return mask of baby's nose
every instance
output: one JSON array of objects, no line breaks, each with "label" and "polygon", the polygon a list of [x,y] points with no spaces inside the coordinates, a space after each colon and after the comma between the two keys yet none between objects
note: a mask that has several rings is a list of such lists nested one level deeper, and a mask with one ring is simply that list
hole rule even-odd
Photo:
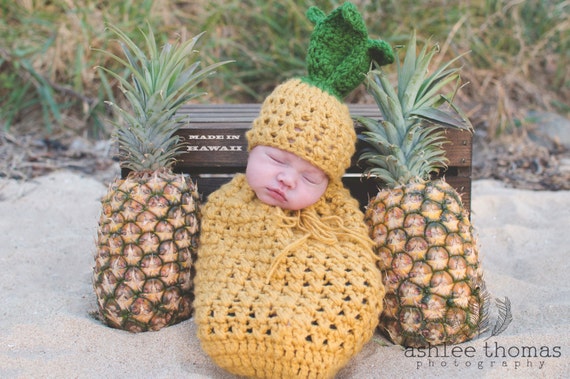
[{"label": "baby's nose", "polygon": [[277,176],[277,178],[278,182],[285,186],[289,188],[293,188],[295,187],[296,179],[296,175],[292,172],[289,171],[291,170],[282,170]]}]

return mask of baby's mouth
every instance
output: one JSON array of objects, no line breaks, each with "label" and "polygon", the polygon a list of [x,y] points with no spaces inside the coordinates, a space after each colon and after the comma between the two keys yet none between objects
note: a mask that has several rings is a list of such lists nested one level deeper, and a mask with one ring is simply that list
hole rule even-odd
[{"label": "baby's mouth", "polygon": [[272,188],[267,188],[268,191],[270,196],[275,199],[282,202],[287,200],[285,195],[281,190]]}]

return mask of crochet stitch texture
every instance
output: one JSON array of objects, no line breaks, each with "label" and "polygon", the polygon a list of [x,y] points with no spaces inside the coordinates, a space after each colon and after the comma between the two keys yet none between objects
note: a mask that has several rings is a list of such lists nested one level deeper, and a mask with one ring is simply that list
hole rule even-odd
[{"label": "crochet stitch texture", "polygon": [[[202,231],[195,285],[195,319],[202,348],[221,367],[237,375],[259,378],[330,378],[354,356],[371,337],[377,325],[385,290],[367,237],[367,230],[357,203],[339,181],[332,182],[321,200],[312,206],[299,212],[287,211],[261,203],[248,185],[243,174],[238,174],[233,180],[211,195],[203,209]],[[323,220],[316,232],[313,220],[305,220],[316,215]]]},{"label": "crochet stitch texture", "polygon": [[303,82],[299,79],[292,79],[280,85],[265,99],[258,117],[254,120],[252,128],[247,132],[248,146],[249,150],[258,145],[264,145],[279,148],[293,153],[323,170],[329,178],[339,178],[350,165],[352,156],[355,151],[355,144],[356,136],[348,107],[333,96],[316,87]]},{"label": "crochet stitch texture", "polygon": [[384,41],[369,38],[366,27],[361,15],[353,4],[347,2],[332,11],[328,16],[322,11],[316,7],[311,7],[307,12],[307,18],[316,25],[311,35],[306,62],[309,76],[303,78],[303,80],[341,99],[345,97],[363,81],[362,74],[369,70],[371,61],[378,65],[385,65],[394,61],[393,49]]},{"label": "crochet stitch texture", "polygon": [[355,151],[356,136],[348,108],[340,99],[362,81],[373,58],[380,64],[390,63],[393,58],[392,51],[386,43],[369,39],[361,17],[352,4],[346,3],[327,16],[316,8],[309,8],[308,17],[315,24],[307,59],[308,77],[292,79],[278,86],[262,105],[260,113],[247,135],[249,149],[259,145],[275,147],[292,153],[320,168],[328,175],[329,183],[324,195],[313,205],[298,211],[288,211],[262,203],[248,184],[245,175],[237,174],[232,181],[210,195],[202,210],[200,243],[194,282],[195,319],[202,348],[219,366],[236,375],[259,378],[330,378],[354,356],[373,335],[382,310],[384,290],[370,239],[358,203],[343,186],[341,179]]}]

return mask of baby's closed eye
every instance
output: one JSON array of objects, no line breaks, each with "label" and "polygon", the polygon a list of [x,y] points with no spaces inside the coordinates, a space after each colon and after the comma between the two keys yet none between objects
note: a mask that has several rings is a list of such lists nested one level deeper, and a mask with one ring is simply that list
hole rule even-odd
[{"label": "baby's closed eye", "polygon": [[310,174],[303,174],[303,179],[307,181],[310,184],[318,185],[322,183],[324,181],[324,177],[322,175],[309,173]]},{"label": "baby's closed eye", "polygon": [[275,154],[267,154],[268,158],[272,161],[279,164],[285,164],[285,160],[281,157],[280,157]]}]

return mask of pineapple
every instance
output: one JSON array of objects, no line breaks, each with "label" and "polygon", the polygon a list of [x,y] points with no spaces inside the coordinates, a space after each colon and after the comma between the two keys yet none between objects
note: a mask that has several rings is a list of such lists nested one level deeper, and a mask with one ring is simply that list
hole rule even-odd
[{"label": "pineapple", "polygon": [[367,118],[356,118],[366,130],[359,136],[366,146],[359,159],[365,163],[365,176],[377,179],[386,186],[366,205],[365,219],[375,244],[386,292],[379,328],[395,343],[409,347],[424,347],[432,345],[461,343],[474,337],[485,323],[486,298],[477,247],[469,217],[457,192],[442,179],[430,180],[431,174],[447,166],[442,144],[446,142],[442,128],[448,126],[472,131],[471,124],[458,107],[453,104],[452,97],[441,94],[442,87],[459,80],[459,69],[449,67],[458,57],[445,64],[428,77],[428,66],[438,47],[425,46],[416,57],[416,38],[414,33],[410,38],[403,65],[397,59],[398,86],[395,90],[381,71],[373,70],[368,75],[368,90],[374,97],[383,115],[381,122]]},{"label": "pineapple", "polygon": [[105,51],[100,51],[122,65],[130,75],[131,81],[106,68],[101,68],[119,82],[131,108],[131,112],[111,103],[123,121],[114,123],[122,157],[122,167],[131,171],[125,179],[117,179],[112,183],[103,199],[98,231],[93,278],[100,316],[109,326],[135,332],[160,329],[189,318],[192,314],[193,280],[193,262],[199,234],[199,197],[196,186],[190,177],[172,172],[172,167],[183,143],[174,134],[178,127],[179,120],[175,115],[178,108],[190,99],[198,95],[193,88],[223,62],[198,70],[200,63],[193,58],[195,45],[201,35],[174,45],[167,43],[160,51],[150,26],[148,34],[144,34],[148,56],[123,32],[114,26],[109,27],[118,36],[125,59]]}]

